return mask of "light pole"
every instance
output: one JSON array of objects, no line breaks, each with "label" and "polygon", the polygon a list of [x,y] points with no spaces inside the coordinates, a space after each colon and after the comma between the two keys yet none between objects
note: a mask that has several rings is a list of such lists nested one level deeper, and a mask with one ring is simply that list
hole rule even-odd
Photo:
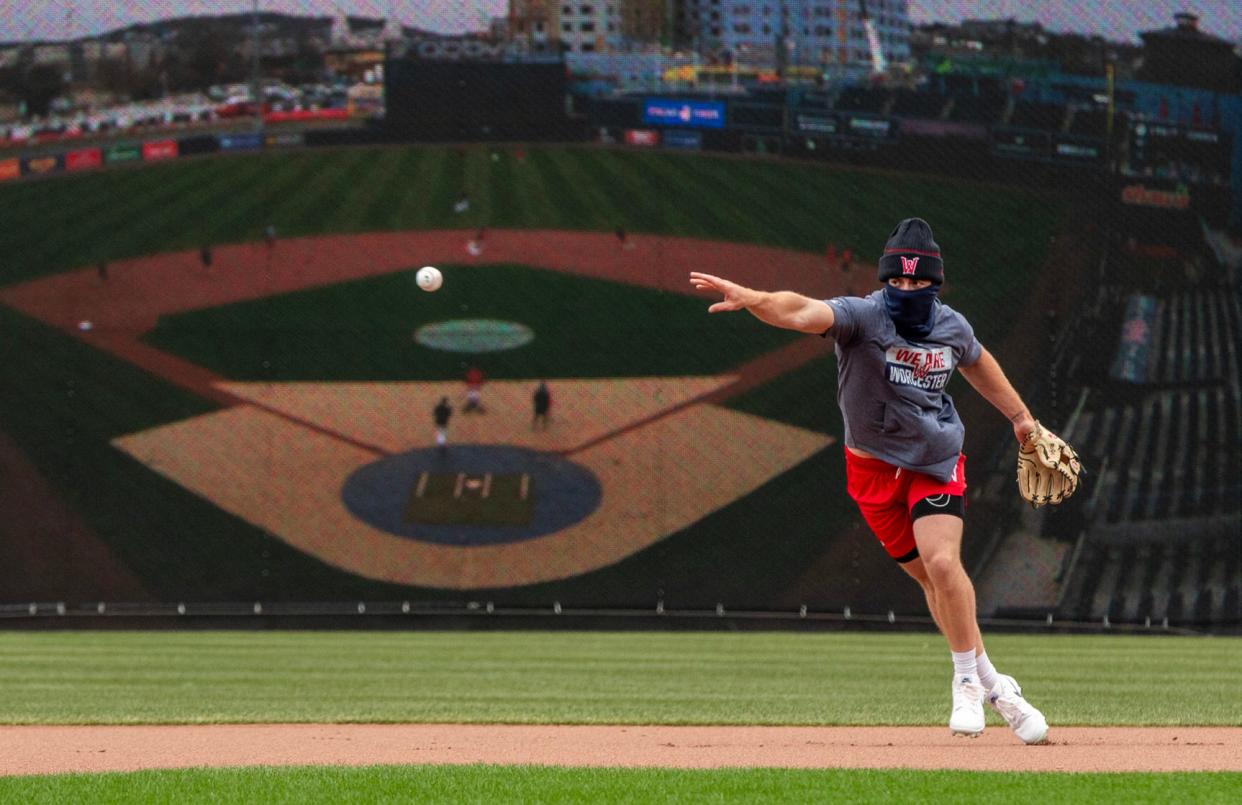
[{"label": "light pole", "polygon": [[264,100],[261,79],[261,45],[259,27],[260,23],[259,14],[259,0],[254,0],[252,10],[252,96],[255,103],[256,111],[255,129],[261,136],[264,128]]}]

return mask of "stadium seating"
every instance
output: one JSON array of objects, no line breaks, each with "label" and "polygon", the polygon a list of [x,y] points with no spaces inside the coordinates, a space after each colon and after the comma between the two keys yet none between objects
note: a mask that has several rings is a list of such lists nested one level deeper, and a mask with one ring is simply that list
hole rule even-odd
[{"label": "stadium seating", "polygon": [[[1116,237],[1101,269],[1106,281],[1093,304],[1084,304],[1082,320],[1070,322],[1066,332],[1123,348],[1140,340],[1145,351],[1137,354],[1143,370],[1122,375],[1071,371],[1068,358],[1057,361],[1058,371],[1076,380],[1069,392],[1080,399],[1078,410],[1062,430],[1081,450],[1089,471],[1088,498],[1080,503],[1084,523],[1076,531],[1075,557],[1063,579],[1057,616],[1112,623],[1209,624],[1238,620],[1242,565],[1237,534],[1242,505],[1242,471],[1235,446],[1242,440],[1242,396],[1237,345],[1242,331],[1242,312],[1236,292],[1214,279],[1223,273],[1204,269],[1201,253],[1179,241],[1177,257],[1160,259],[1138,256],[1126,248],[1127,237]],[[1148,310],[1145,329],[1122,319],[1135,313],[1097,315],[1105,311]],[[1128,304],[1136,294],[1155,299],[1155,308]]]}]

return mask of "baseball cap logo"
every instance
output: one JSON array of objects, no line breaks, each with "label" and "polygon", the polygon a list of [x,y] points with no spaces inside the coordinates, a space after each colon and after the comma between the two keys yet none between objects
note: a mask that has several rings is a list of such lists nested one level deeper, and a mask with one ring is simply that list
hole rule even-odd
[{"label": "baseball cap logo", "polygon": [[903,275],[915,275],[919,257],[909,258],[905,256],[900,256]]}]

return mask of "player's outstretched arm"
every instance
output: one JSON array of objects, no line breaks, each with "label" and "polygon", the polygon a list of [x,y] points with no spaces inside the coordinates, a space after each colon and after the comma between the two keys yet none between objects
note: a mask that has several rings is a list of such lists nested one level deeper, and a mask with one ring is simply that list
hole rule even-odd
[{"label": "player's outstretched arm", "polygon": [[973,365],[960,367],[961,374],[981,395],[1010,420],[1017,440],[1020,444],[1031,431],[1035,429],[1035,421],[1019,395],[1005,376],[999,364],[987,349],[983,349],[978,360]]},{"label": "player's outstretched arm", "polygon": [[695,289],[713,291],[722,295],[723,299],[709,306],[709,312],[713,313],[746,309],[763,322],[779,327],[814,334],[822,334],[832,327],[835,319],[831,307],[821,300],[814,299],[789,291],[768,292],[749,288],[713,275],[699,272],[690,272],[690,282]]}]

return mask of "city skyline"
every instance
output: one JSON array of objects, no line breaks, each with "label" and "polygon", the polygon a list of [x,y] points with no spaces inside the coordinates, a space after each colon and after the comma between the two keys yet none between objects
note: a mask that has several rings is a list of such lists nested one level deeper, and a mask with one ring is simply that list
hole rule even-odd
[{"label": "city skyline", "polygon": [[[1019,0],[915,0],[909,3],[910,17],[915,24],[934,22],[956,23],[965,18],[1013,18],[1023,21],[1038,21],[1051,31],[1097,34],[1113,40],[1137,42],[1139,31],[1171,26],[1174,13],[1185,10],[1200,14],[1202,31],[1236,42],[1242,41],[1242,19],[1231,0],[1206,0],[1192,4],[1178,0],[1145,0],[1141,2],[1099,2],[1084,14],[1083,3],[1072,0],[1046,0],[1036,5]],[[0,41],[60,40],[87,37],[135,24],[182,16],[250,12],[254,0],[104,0],[100,2],[74,2],[70,0],[0,0]],[[358,16],[386,18],[392,16],[406,25],[447,33],[485,29],[488,18],[505,15],[508,0],[259,0],[260,10],[316,16],[333,16],[341,11]]]}]

